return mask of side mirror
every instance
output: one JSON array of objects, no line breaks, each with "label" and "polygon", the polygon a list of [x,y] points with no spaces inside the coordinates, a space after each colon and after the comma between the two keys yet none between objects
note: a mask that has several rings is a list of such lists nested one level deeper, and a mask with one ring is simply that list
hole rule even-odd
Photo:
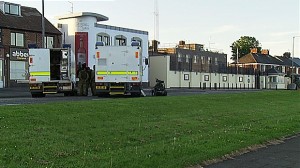
[{"label": "side mirror", "polygon": [[149,59],[147,58],[145,58],[145,65],[148,65],[149,63]]}]

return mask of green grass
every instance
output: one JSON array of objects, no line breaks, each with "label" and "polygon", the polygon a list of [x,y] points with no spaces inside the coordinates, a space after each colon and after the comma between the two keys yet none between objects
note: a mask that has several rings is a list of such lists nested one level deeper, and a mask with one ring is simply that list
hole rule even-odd
[{"label": "green grass", "polygon": [[85,167],[89,168],[94,167],[183,167],[198,164],[206,160],[220,157],[233,151],[253,145],[264,143],[271,140],[295,134],[300,132],[300,93],[293,91],[272,91],[264,92],[233,94],[202,95],[174,97],[156,97],[116,99],[110,99],[91,101],[12,106],[0,106],[0,167]]}]

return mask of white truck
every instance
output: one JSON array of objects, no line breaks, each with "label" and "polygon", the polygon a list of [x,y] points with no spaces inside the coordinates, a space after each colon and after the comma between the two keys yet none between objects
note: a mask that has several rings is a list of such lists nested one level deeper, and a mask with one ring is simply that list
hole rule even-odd
[{"label": "white truck", "polygon": [[29,83],[30,91],[33,97],[43,97],[47,94],[64,93],[65,96],[69,96],[74,95],[77,93],[76,87],[75,66],[73,62],[72,55],[70,48],[45,49],[43,48],[30,48],[29,51]]},{"label": "white truck", "polygon": [[129,94],[133,96],[140,96],[143,94],[142,87],[143,63],[143,58],[141,53],[141,48],[138,43],[134,43],[130,46],[105,46],[104,43],[98,42],[96,45],[96,51],[95,56],[96,60],[95,65],[95,79],[96,95],[100,96],[115,95],[125,95]]}]

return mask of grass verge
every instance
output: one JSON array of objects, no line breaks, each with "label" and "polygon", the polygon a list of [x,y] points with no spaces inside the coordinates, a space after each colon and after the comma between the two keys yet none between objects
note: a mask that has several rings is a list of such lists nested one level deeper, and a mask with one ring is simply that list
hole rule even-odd
[{"label": "grass verge", "polygon": [[261,144],[271,140],[294,134],[300,132],[300,92],[288,91],[272,91],[265,92],[230,94],[202,95],[174,97],[157,97],[118,99],[111,99],[91,101],[11,106],[0,106],[0,167],[165,167],[184,167],[197,164],[210,159],[217,158],[236,150],[257,144]]}]

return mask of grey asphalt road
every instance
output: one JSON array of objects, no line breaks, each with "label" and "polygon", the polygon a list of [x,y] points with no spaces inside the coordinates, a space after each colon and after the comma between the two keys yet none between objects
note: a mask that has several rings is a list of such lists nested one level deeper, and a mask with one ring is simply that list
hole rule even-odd
[{"label": "grey asphalt road", "polygon": [[277,145],[268,146],[264,148],[259,149],[256,151],[248,153],[242,155],[229,160],[224,161],[219,163],[207,166],[204,168],[300,168],[300,135],[297,136],[286,140],[285,139],[284,143]]},{"label": "grey asphalt road", "polygon": [[[25,91],[16,90],[18,91],[13,92],[13,90],[6,90],[4,93],[2,90],[2,96],[1,93],[1,89],[0,91],[0,106],[10,105],[31,104],[46,103],[68,101],[68,102],[72,101],[93,100],[105,100],[110,98],[92,97],[93,96],[82,97],[78,96],[70,97],[64,97],[63,94],[47,95],[43,98],[31,98],[30,92],[25,90]],[[218,94],[231,93],[252,92],[259,91],[257,90],[210,90],[190,89],[169,89],[168,92],[168,96],[180,96],[185,95],[206,94]],[[151,96],[151,90],[149,89],[144,90],[144,91],[147,96]],[[123,97],[118,97],[121,98],[125,98]],[[115,98],[117,97],[113,97],[111,98]]]}]

